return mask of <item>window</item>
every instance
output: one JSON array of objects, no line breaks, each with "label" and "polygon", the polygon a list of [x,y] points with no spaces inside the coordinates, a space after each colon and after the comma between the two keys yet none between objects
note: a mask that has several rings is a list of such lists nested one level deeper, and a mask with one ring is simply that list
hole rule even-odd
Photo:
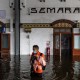
[{"label": "window", "polygon": [[66,28],[58,29],[57,28],[53,30],[55,31],[53,32],[60,32],[58,33],[65,32],[71,33],[71,29],[64,29]]},{"label": "window", "polygon": [[2,48],[8,48],[8,35],[7,34],[3,34],[2,39]]},{"label": "window", "polygon": [[80,49],[80,35],[74,35],[74,49]]},{"label": "window", "polygon": [[40,2],[45,2],[45,0],[40,0]]}]

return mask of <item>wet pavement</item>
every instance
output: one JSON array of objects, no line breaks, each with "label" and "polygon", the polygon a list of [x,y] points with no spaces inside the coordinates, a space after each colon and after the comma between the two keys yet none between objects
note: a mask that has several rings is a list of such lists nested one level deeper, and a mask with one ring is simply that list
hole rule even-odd
[{"label": "wet pavement", "polygon": [[41,78],[34,77],[34,78],[30,76],[30,66],[29,62],[30,56],[25,55],[21,55],[20,59],[17,57],[14,59],[13,55],[10,62],[8,61],[6,61],[0,60],[0,80],[80,80],[80,56],[78,56],[72,57],[67,55],[63,55],[61,58],[58,56],[50,56],[50,59],[48,55],[47,60],[47,65],[45,70],[43,74],[43,77]]}]

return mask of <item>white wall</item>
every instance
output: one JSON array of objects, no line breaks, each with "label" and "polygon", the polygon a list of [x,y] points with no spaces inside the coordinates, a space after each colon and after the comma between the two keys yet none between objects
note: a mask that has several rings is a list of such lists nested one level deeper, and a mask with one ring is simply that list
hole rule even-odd
[{"label": "white wall", "polygon": [[[74,20],[79,20],[80,22],[80,14],[79,13],[77,14],[78,13],[72,14],[68,14],[70,13],[65,14],[61,14],[63,13],[59,14],[61,13],[57,14],[33,14],[29,15],[27,14],[28,12],[28,8],[33,7],[39,8],[42,7],[57,7],[55,8],[62,7],[80,7],[80,0],[66,0],[66,2],[60,2],[60,0],[55,0],[57,1],[53,0],[45,0],[45,2],[39,2],[39,0],[22,0],[20,1],[24,3],[26,7],[24,9],[21,4],[22,11],[21,9],[21,23],[50,23],[56,20],[61,19],[69,19],[73,21]],[[1,21],[6,22],[10,22],[8,21],[12,16],[13,18],[13,14],[14,14],[12,9],[10,9],[9,4],[9,0],[4,0],[0,0],[0,10],[6,10],[6,19],[0,19]],[[11,1],[13,0],[10,0]]]},{"label": "white wall", "polygon": [[0,21],[3,21],[5,23],[9,23],[10,16],[11,17],[13,17],[12,13],[13,15],[13,11],[10,9],[9,4],[9,0],[0,0],[0,10],[5,10],[6,12],[6,17],[4,19],[0,18]]},{"label": "white wall", "polygon": [[19,31],[21,32],[20,35],[21,35],[20,38],[20,51],[21,53],[20,54],[22,55],[31,53],[29,51],[30,46],[29,48],[29,39],[27,39],[27,33],[24,32],[23,28]]},{"label": "white wall", "polygon": [[61,14],[63,13],[55,14],[49,14],[51,13],[47,14],[43,14],[45,13],[39,14],[40,13],[28,15],[27,12],[28,14],[28,8],[32,8],[30,7],[34,8],[49,7],[57,7],[55,8],[62,7],[80,7],[80,0],[66,0],[66,2],[60,2],[60,0],[45,0],[45,2],[39,2],[39,0],[20,0],[24,2],[26,7],[24,8],[22,8],[21,13],[21,23],[27,23],[25,22],[30,23],[51,23],[56,20],[61,19],[68,19],[73,21],[74,20],[80,20],[80,13],[73,13],[75,14],[71,13],[72,14],[68,13],[64,14],[66,13]]},{"label": "white wall", "polygon": [[[30,43],[29,43],[29,39],[27,39],[27,33],[24,32],[23,29],[21,29],[21,48],[20,48],[21,49],[21,55],[23,55],[26,54],[27,55],[27,54],[31,54],[32,53],[32,46],[36,44],[36,45],[39,45],[40,48],[40,51],[45,54],[46,44],[47,41],[51,41],[51,43],[52,43],[53,40],[52,35],[53,34],[53,29],[52,28],[33,28],[31,34],[30,34]],[[52,50],[52,46],[53,44],[51,44],[51,50]],[[50,53],[53,54],[53,53]],[[29,50],[30,49],[30,51]],[[51,51],[52,52],[52,51]]]}]

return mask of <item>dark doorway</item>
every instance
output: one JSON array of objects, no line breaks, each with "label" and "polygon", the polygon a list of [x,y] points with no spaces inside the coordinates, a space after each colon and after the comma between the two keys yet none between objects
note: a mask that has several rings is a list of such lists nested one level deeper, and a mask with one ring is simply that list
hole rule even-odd
[{"label": "dark doorway", "polygon": [[[54,53],[54,55],[59,55],[57,56],[65,55],[69,55],[67,54],[71,55],[72,53],[72,38],[71,29],[70,32],[65,32],[65,30],[64,28],[64,32],[61,32],[60,31],[62,31],[62,29],[59,29],[59,31],[60,32],[57,32],[54,31],[53,38],[54,42],[53,40]],[[53,29],[55,30],[57,29]]]},{"label": "dark doorway", "polygon": [[71,34],[61,34],[61,54],[63,55],[67,55],[67,54],[71,55],[71,50],[72,46],[71,42],[72,42],[71,38]]}]

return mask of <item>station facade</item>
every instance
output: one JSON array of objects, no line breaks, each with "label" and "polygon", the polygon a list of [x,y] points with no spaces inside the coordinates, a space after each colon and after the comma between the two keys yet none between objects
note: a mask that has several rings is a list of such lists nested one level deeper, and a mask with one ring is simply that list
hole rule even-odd
[{"label": "station facade", "polygon": [[[20,54],[30,54],[32,51],[32,47],[34,44],[38,44],[40,47],[41,52],[45,53],[46,46],[47,42],[50,42],[50,45],[51,55],[61,55],[65,53],[67,53],[71,55],[80,55],[80,1],[78,0],[75,1],[75,0],[56,0],[41,0],[21,0],[20,5],[20,28],[21,26],[20,33],[21,31],[20,40],[20,46],[21,44],[20,50]],[[14,8],[14,1],[12,0],[8,1],[4,0],[2,0],[2,3],[7,5],[3,6],[5,5],[0,5],[0,21],[6,24],[6,32],[11,32],[10,34],[12,35],[11,40],[11,53],[14,54],[13,52],[14,52],[14,33],[14,15],[15,17]]]}]

